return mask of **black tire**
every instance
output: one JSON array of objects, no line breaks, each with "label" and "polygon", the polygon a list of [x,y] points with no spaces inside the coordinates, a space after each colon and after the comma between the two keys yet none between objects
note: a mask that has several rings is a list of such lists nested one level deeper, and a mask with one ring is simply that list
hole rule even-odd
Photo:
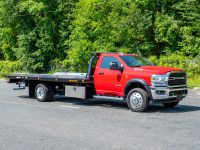
[{"label": "black tire", "polygon": [[135,88],[131,90],[130,90],[127,96],[127,104],[129,108],[130,109],[135,112],[143,112],[147,110],[149,106],[149,102],[148,95],[146,91],[140,88]]},{"label": "black tire", "polygon": [[175,102],[164,103],[162,104],[166,107],[174,107],[179,104],[179,101],[177,101]]},{"label": "black tire", "polygon": [[[40,102],[44,102],[53,100],[54,94],[53,89],[50,85],[44,84],[38,84],[35,89],[35,95],[36,99]],[[42,91],[41,94],[42,92],[41,96],[39,92],[41,90]]]}]

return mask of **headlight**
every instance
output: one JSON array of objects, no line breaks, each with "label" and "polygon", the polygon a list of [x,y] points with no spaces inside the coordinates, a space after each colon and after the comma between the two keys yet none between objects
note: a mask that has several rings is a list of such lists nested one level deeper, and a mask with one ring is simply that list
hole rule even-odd
[{"label": "headlight", "polygon": [[167,75],[169,74],[164,74],[166,75],[152,75],[151,78],[152,85],[167,85],[169,76]]}]

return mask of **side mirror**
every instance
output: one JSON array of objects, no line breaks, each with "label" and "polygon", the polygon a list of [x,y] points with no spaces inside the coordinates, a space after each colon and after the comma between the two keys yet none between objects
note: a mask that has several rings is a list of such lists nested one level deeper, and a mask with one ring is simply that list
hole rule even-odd
[{"label": "side mirror", "polygon": [[118,70],[123,71],[123,67],[117,65],[119,64],[116,62],[111,62],[110,65],[110,70]]}]

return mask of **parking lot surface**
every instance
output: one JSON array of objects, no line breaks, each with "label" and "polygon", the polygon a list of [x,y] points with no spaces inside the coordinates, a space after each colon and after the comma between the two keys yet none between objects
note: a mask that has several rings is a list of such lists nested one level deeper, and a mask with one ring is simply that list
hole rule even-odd
[{"label": "parking lot surface", "polygon": [[188,95],[176,108],[165,108],[159,104],[152,104],[150,107],[148,112],[140,113],[131,112],[128,108],[125,102],[106,100],[83,100],[60,97],[55,97],[55,101],[49,102],[41,103],[27,97],[27,90],[17,91],[13,91],[14,84],[8,84],[2,80],[0,82],[0,150],[54,150],[58,149],[75,150],[96,150],[100,149],[111,150],[111,149],[132,150],[136,149],[143,150],[196,150],[200,149],[200,90],[190,90]]}]

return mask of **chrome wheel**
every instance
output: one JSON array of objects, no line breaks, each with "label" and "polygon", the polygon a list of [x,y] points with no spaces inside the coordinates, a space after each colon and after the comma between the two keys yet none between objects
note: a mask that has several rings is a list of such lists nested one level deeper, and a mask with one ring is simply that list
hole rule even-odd
[{"label": "chrome wheel", "polygon": [[149,101],[147,92],[143,89],[139,88],[135,88],[131,90],[130,90],[127,96],[127,104],[130,109],[135,112],[143,112],[147,110],[149,106]]},{"label": "chrome wheel", "polygon": [[47,84],[38,84],[35,88],[35,96],[39,102],[44,102],[48,101],[53,100],[54,95],[54,91],[52,86]]},{"label": "chrome wheel", "polygon": [[136,109],[141,107],[143,103],[143,99],[142,95],[138,92],[136,92],[132,93],[132,95],[130,97],[130,103],[133,108],[137,108]]},{"label": "chrome wheel", "polygon": [[39,87],[36,92],[38,100],[39,99],[43,99],[45,95],[45,89],[43,87]]}]

